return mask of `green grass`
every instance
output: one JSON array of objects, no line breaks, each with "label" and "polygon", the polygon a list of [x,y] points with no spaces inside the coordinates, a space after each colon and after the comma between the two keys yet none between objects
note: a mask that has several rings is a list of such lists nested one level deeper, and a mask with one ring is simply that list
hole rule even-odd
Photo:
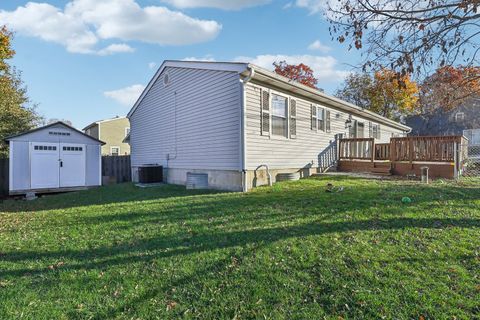
[{"label": "green grass", "polygon": [[[75,193],[49,196],[31,202],[7,201],[0,205],[0,317],[6,319],[172,319],[177,318],[232,319],[472,319],[480,316],[480,180],[462,184],[438,182],[427,186],[409,182],[386,182],[347,178],[329,177],[281,183],[271,188],[259,188],[247,194],[189,191],[177,186],[142,189],[126,184]],[[342,193],[325,193],[327,181],[346,188]],[[409,196],[413,202],[405,204],[400,199]]]}]

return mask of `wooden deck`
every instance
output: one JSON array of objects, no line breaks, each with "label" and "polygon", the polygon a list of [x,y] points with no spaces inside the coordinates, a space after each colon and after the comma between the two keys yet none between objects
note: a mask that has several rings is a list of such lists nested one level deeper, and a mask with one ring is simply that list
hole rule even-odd
[{"label": "wooden deck", "polygon": [[364,172],[381,175],[398,175],[405,176],[410,175],[421,176],[421,168],[425,166],[429,168],[429,176],[432,178],[446,178],[451,179],[455,178],[458,173],[458,163],[461,163],[462,154],[458,151],[461,145],[465,143],[465,138],[461,136],[421,136],[419,137],[411,137],[391,138],[389,143],[382,143],[376,144],[374,138],[344,139],[339,140],[339,153],[338,170],[348,172]]}]

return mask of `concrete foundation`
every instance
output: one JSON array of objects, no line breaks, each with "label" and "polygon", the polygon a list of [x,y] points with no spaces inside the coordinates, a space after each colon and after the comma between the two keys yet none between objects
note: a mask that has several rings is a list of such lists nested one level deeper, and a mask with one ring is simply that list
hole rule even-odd
[{"label": "concrete foundation", "polygon": [[[233,191],[242,191],[242,173],[238,171],[230,170],[189,169],[169,168],[164,168],[164,182],[169,184],[186,185],[187,176],[187,172],[208,174],[208,185],[210,189]],[[246,172],[247,186],[247,190],[261,186],[268,185],[268,176],[265,168],[257,170],[249,170]],[[280,173],[290,173],[299,172],[301,178],[309,177],[311,175],[318,172],[318,168],[312,167],[307,168],[271,169],[269,171],[272,177],[272,184],[277,181],[277,175]],[[138,167],[132,167],[132,178],[133,182],[138,182]]]},{"label": "concrete foundation", "polygon": [[[164,168],[164,182],[169,184],[186,185],[187,177],[187,172],[208,174],[208,185],[210,189],[233,191],[242,191],[242,172],[231,170],[220,170],[198,169]],[[138,182],[138,167],[132,167],[132,178],[133,182]]]}]

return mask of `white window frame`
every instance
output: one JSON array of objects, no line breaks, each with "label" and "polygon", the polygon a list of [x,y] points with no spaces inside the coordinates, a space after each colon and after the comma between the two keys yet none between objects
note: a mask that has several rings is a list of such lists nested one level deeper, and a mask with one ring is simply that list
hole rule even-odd
[{"label": "white window frame", "polygon": [[[465,113],[463,112],[457,112],[455,115],[455,122],[460,122],[465,120]],[[460,118],[459,115],[461,115],[461,119],[458,118]]]},{"label": "white window frame", "polygon": [[120,156],[120,147],[118,146],[111,146],[110,149],[110,156],[113,156],[113,152],[111,151],[115,148],[119,149],[118,150],[117,156]]},{"label": "white window frame", "polygon": [[[290,100],[291,96],[277,91],[275,90],[269,89],[270,119],[270,136],[269,134],[270,139],[277,139],[284,140],[291,139],[290,136]],[[279,96],[286,99],[287,106],[286,115],[286,136],[273,134],[273,95]],[[298,113],[298,101],[297,103],[297,115]]]},{"label": "white window frame", "polygon": [[[311,129],[317,132],[321,131],[319,132],[327,133],[326,122],[327,109],[325,106],[316,104],[312,104],[313,107],[316,108],[315,127],[315,129]],[[321,113],[322,117],[323,124],[322,128],[319,128],[320,115]],[[312,115],[310,121],[310,127],[313,120],[313,119]],[[330,125],[331,127],[331,123],[330,121]],[[331,133],[331,129],[330,127],[330,131]]]}]

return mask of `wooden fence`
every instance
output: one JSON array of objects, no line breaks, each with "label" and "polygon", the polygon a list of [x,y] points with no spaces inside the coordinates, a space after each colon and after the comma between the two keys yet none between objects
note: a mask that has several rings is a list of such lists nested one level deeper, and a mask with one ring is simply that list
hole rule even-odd
[{"label": "wooden fence", "polygon": [[115,180],[118,183],[127,182],[131,182],[131,166],[130,155],[124,156],[102,156],[102,176],[110,177],[110,178]]},{"label": "wooden fence", "polygon": [[9,192],[9,159],[7,158],[0,158],[0,198],[7,196]]}]

